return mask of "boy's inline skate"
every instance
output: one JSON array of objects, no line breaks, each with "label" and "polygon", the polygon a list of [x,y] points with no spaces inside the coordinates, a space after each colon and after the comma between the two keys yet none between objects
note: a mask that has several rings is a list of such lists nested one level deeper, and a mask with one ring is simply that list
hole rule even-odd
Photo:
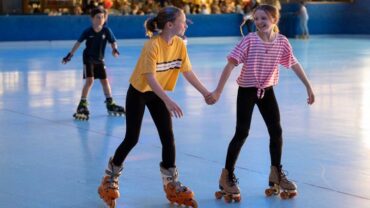
[{"label": "boy's inline skate", "polygon": [[112,98],[107,98],[105,102],[106,103],[106,107],[109,115],[116,116],[123,116],[121,115],[125,114],[125,110],[124,107],[120,106],[115,104]]},{"label": "boy's inline skate", "polygon": [[73,117],[77,120],[88,120],[89,118],[89,111],[87,105],[88,107],[88,102],[85,100],[81,100],[77,108],[76,113],[73,114]]},{"label": "boy's inline skate", "polygon": [[198,206],[196,201],[194,198],[194,192],[187,187],[181,184],[178,180],[178,172],[176,167],[172,168],[166,169],[161,166],[163,165],[160,165],[160,169],[161,175],[163,182],[164,191],[165,191],[167,199],[172,203],[176,203],[181,206],[182,205],[189,206],[195,208],[199,207]]},{"label": "boy's inline skate", "polygon": [[273,166],[271,166],[271,171],[269,177],[269,188],[265,190],[266,197],[267,196],[277,195],[280,194],[281,199],[287,199],[292,198],[297,195],[297,187],[295,183],[291,181],[288,180],[285,174],[282,169],[282,166],[277,167]]},{"label": "boy's inline skate", "polygon": [[110,208],[114,208],[116,205],[116,199],[120,197],[119,188],[119,176],[120,176],[123,169],[123,166],[115,166],[112,161],[112,158],[109,159],[107,170],[106,168],[105,172],[105,176],[104,176],[100,185],[98,188],[98,192],[100,196],[104,201]]},{"label": "boy's inline skate", "polygon": [[219,180],[219,187],[220,191],[215,192],[215,195],[216,199],[220,199],[224,197],[225,202],[230,203],[234,200],[236,202],[240,202],[241,199],[240,190],[238,186],[238,182],[234,174],[235,173],[229,173],[228,169],[223,169]]}]

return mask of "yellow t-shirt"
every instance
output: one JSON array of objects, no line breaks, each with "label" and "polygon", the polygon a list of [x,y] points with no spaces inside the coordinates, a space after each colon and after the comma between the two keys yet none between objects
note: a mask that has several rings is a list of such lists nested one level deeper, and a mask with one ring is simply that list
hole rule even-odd
[{"label": "yellow t-shirt", "polygon": [[180,72],[185,72],[191,70],[191,66],[187,52],[186,46],[183,41],[180,37],[175,36],[171,45],[168,45],[166,41],[162,39],[159,35],[153,37],[145,43],[141,53],[140,57],[132,74],[130,80],[131,85],[136,89],[141,92],[152,91],[151,87],[148,84],[144,74],[153,73],[158,83],[162,86],[163,90],[172,91],[175,86]]}]

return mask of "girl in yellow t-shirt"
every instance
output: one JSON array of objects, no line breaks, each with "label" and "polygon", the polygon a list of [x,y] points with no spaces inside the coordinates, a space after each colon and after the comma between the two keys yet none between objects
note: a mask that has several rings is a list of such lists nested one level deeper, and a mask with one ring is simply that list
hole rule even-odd
[{"label": "girl in yellow t-shirt", "polygon": [[[130,86],[127,93],[126,100],[126,134],[124,139],[117,149],[113,157],[109,159],[108,166],[105,172],[101,186],[99,188],[99,193],[106,203],[111,206],[115,204],[115,199],[119,197],[118,184],[118,178],[123,168],[123,163],[126,157],[138,141],[145,108],[147,106],[158,130],[160,139],[162,144],[162,161],[160,164],[160,170],[163,181],[164,190],[169,201],[188,206],[197,207],[193,192],[187,187],[181,184],[178,179],[178,172],[175,163],[175,145],[171,117],[175,116],[177,118],[182,117],[183,113],[180,107],[164,92],[173,90],[176,84],[180,71],[189,83],[195,87],[204,97],[207,103],[214,102],[213,98],[209,98],[210,93],[198,79],[192,69],[184,42],[179,36],[183,36],[187,28],[186,18],[184,13],[179,8],[173,7],[165,7],[159,11],[158,15],[147,20],[145,24],[148,36],[151,37],[145,44],[143,48],[139,59],[130,79]],[[153,36],[153,32],[158,34]]]}]

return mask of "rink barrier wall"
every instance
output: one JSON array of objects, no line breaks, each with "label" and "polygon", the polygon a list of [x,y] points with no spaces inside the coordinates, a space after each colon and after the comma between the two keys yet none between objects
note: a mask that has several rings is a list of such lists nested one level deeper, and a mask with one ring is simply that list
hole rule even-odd
[{"label": "rink barrier wall", "polygon": [[[84,29],[90,25],[90,17],[86,15],[80,16],[67,15],[59,16],[35,15],[13,15],[9,16],[0,16],[0,41],[25,41],[48,40],[76,40]],[[344,3],[322,4],[306,4],[310,18],[308,25],[311,34],[370,34],[370,4],[366,3],[366,0],[358,0],[353,4]],[[238,14],[222,14],[218,15],[189,15],[186,17],[194,23],[189,25],[186,35],[190,37],[240,36],[239,24],[242,22],[242,15]],[[111,28],[118,39],[122,39],[145,38],[144,21],[149,17],[145,16],[116,16],[110,15],[108,21],[108,26]],[[295,13],[298,8],[298,4],[283,4],[279,26],[281,33],[289,37],[294,37],[299,33],[298,24],[299,21]]]}]

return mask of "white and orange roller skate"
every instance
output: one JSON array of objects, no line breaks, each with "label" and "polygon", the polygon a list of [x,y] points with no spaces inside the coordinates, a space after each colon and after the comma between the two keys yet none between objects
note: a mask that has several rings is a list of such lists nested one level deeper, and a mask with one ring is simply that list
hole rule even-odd
[{"label": "white and orange roller skate", "polygon": [[240,190],[238,186],[238,182],[234,174],[235,173],[231,173],[226,169],[222,169],[222,172],[219,181],[219,187],[220,191],[215,192],[215,195],[216,199],[220,199],[224,197],[225,202],[230,203],[233,201],[238,202],[240,202],[241,199]]},{"label": "white and orange roller skate", "polygon": [[176,167],[167,169],[163,168],[160,164],[160,169],[161,175],[163,182],[164,191],[165,191],[167,199],[172,203],[175,203],[181,206],[183,205],[195,208],[199,207],[195,199],[194,198],[194,192],[187,187],[181,184],[182,183],[178,181],[178,172]]},{"label": "white and orange roller skate", "polygon": [[123,166],[115,166],[112,161],[112,156],[109,160],[107,169],[105,171],[105,176],[104,176],[100,185],[98,188],[98,192],[100,196],[104,201],[110,208],[114,208],[116,205],[116,199],[120,197],[119,188],[119,177],[121,174],[122,169],[123,171]]},{"label": "white and orange roller skate", "polygon": [[281,199],[289,199],[295,197],[297,194],[297,185],[293,182],[287,179],[286,175],[282,169],[282,166],[277,167],[273,166],[271,166],[271,171],[269,177],[269,188],[265,190],[266,197],[267,196],[278,195],[280,194]]}]

